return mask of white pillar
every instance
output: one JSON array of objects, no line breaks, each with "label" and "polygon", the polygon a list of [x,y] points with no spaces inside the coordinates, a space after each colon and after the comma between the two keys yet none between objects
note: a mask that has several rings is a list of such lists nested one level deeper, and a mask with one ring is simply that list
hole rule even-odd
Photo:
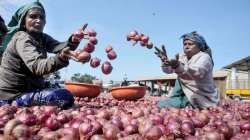
[{"label": "white pillar", "polygon": [[233,89],[237,88],[236,75],[237,71],[235,67],[232,67],[231,70],[231,86],[232,84],[231,88]]},{"label": "white pillar", "polygon": [[248,70],[248,89],[250,89],[250,70]]}]

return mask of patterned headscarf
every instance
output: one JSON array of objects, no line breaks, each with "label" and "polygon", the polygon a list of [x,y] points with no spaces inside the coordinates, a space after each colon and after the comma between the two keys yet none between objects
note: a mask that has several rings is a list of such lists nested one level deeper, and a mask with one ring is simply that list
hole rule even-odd
[{"label": "patterned headscarf", "polygon": [[193,31],[193,32],[182,35],[181,37],[183,40],[183,41],[188,39],[194,41],[200,49],[201,51],[207,53],[211,58],[213,62],[212,56],[212,52],[210,48],[207,44],[203,36],[199,35],[196,31]]},{"label": "patterned headscarf", "polygon": [[3,48],[5,49],[10,41],[11,41],[11,39],[14,35],[17,32],[23,29],[22,24],[24,23],[25,17],[28,11],[33,8],[40,8],[45,14],[45,11],[43,5],[38,1],[34,2],[33,2],[29,4],[25,5],[21,7],[15,12],[10,21],[8,24],[8,32],[6,36],[5,37],[3,44]]}]

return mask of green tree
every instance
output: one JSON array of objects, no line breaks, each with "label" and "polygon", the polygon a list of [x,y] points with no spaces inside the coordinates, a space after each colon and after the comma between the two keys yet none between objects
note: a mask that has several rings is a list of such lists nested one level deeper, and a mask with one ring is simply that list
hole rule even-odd
[{"label": "green tree", "polygon": [[96,77],[88,74],[85,74],[83,75],[79,73],[74,74],[71,78],[71,79],[73,82],[88,83],[94,83],[92,81],[96,79]]}]

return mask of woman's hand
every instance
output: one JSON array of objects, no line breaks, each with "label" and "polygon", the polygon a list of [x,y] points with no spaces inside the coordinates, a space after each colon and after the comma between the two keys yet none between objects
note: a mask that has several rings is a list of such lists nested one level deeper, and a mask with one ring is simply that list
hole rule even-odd
[{"label": "woman's hand", "polygon": [[175,59],[171,59],[169,62],[170,66],[174,69],[175,69],[180,65],[179,58],[179,54],[176,54],[175,57]]},{"label": "woman's hand", "polygon": [[67,47],[63,49],[59,52],[59,58],[64,61],[69,61],[67,60],[72,59],[76,61],[77,61],[76,56],[74,51],[73,51],[69,49],[71,48]]},{"label": "woman's hand", "polygon": [[175,69],[179,66],[179,57],[178,53],[175,57],[175,59],[170,59],[169,61],[166,50],[164,45],[162,45],[162,49],[160,49],[156,47],[155,48],[156,52],[155,53],[161,60],[162,64],[162,68],[163,67],[171,66],[174,70]]},{"label": "woman's hand", "polygon": [[82,28],[79,30],[75,31],[72,35],[71,40],[73,43],[77,43],[81,41],[87,33],[86,33],[83,31],[87,28],[88,24],[86,24],[88,23],[84,24]]},{"label": "woman's hand", "polygon": [[162,65],[167,65],[165,66],[169,65],[169,62],[168,57],[166,52],[165,47],[166,46],[162,45],[162,49],[160,49],[156,47],[155,48],[156,52],[155,53],[161,60],[162,61]]}]

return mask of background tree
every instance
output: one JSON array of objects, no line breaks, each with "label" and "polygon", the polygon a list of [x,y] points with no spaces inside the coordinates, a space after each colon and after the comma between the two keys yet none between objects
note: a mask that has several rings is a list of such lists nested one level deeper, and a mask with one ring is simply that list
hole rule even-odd
[{"label": "background tree", "polygon": [[85,74],[83,75],[79,73],[74,74],[71,78],[71,80],[74,82],[87,83],[91,83],[92,84],[94,79],[95,81],[96,79],[96,77],[88,74]]}]

